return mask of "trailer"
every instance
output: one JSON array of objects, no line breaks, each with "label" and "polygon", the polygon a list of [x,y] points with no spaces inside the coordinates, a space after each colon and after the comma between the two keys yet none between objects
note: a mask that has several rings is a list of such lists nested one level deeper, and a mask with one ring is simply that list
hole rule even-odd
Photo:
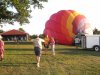
[{"label": "trailer", "polygon": [[96,51],[100,50],[100,35],[84,35],[86,36],[82,36],[81,39],[81,47],[84,49],[92,49]]}]

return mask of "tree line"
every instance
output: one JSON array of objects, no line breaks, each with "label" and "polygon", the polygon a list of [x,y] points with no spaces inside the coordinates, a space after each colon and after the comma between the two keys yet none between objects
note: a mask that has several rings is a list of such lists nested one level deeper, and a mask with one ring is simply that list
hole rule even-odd
[{"label": "tree line", "polygon": [[93,34],[100,34],[100,29],[99,31],[96,27],[93,31]]}]

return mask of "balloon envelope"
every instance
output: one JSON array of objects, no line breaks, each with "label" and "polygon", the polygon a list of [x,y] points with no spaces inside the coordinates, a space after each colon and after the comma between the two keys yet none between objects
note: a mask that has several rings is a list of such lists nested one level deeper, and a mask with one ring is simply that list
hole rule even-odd
[{"label": "balloon envelope", "polygon": [[90,34],[88,35],[93,34],[90,24],[84,15],[82,15],[79,13],[73,10],[62,10],[60,11],[59,11],[56,13],[52,15],[51,15],[50,19],[46,22],[44,32],[44,34],[48,35],[52,37],[54,37],[56,42],[61,44],[72,45],[74,40],[75,35],[77,35],[79,33]]}]

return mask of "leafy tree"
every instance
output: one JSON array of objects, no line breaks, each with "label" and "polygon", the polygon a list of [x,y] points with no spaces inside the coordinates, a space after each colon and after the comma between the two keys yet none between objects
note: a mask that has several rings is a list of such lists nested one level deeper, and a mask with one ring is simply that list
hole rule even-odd
[{"label": "leafy tree", "polygon": [[1,28],[0,31],[0,33],[3,33],[4,32]]},{"label": "leafy tree", "polygon": [[[27,23],[29,23],[29,18],[31,17],[30,14],[32,10],[31,11],[30,7],[33,6],[33,8],[39,7],[37,8],[42,9],[43,8],[42,4],[43,2],[47,2],[49,0],[0,0],[0,23],[5,23],[14,24],[12,23],[16,21],[19,22],[22,26],[22,24]],[[12,12],[14,11],[9,10],[9,8],[15,8],[17,12]]]},{"label": "leafy tree", "polygon": [[46,36],[44,34],[40,34],[40,38],[44,38]]},{"label": "leafy tree", "polygon": [[19,31],[25,32],[26,31],[22,28],[19,28]]},{"label": "leafy tree", "polygon": [[[35,33],[34,35],[30,35],[31,40],[32,39],[35,39],[37,35]],[[39,36],[40,38],[44,38],[44,34],[40,34]]]},{"label": "leafy tree", "polygon": [[30,37],[31,39],[35,39],[36,37],[36,35],[31,35]]},{"label": "leafy tree", "polygon": [[93,30],[93,34],[100,34],[100,31],[96,28]]}]

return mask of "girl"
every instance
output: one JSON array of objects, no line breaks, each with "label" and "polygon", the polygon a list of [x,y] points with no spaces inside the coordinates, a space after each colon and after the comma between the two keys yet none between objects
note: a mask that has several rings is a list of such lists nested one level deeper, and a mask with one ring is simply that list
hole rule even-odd
[{"label": "girl", "polygon": [[2,36],[0,34],[0,61],[2,61],[4,57],[4,43],[2,39]]}]

